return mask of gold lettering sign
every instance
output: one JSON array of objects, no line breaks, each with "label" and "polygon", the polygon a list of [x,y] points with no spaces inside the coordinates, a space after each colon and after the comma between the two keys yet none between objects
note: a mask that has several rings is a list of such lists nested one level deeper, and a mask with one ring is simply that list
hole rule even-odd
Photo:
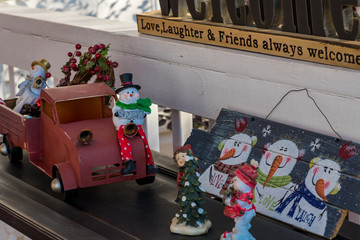
[{"label": "gold lettering sign", "polygon": [[226,24],[207,21],[195,21],[191,16],[181,17],[175,17],[163,16],[160,11],[153,12],[137,15],[138,31],[141,33],[193,42],[206,44],[259,53],[324,64],[355,69],[360,69],[360,43],[355,41],[350,41],[295,33],[244,26],[240,26],[232,24]]}]

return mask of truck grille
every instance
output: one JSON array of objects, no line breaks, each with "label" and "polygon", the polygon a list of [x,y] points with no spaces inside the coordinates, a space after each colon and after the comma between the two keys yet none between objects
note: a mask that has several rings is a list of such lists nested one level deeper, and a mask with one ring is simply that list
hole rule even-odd
[{"label": "truck grille", "polygon": [[120,164],[112,164],[110,165],[106,165],[94,167],[90,170],[92,170],[91,174],[92,178],[92,181],[98,181],[103,180],[109,178],[121,177],[121,173]]}]

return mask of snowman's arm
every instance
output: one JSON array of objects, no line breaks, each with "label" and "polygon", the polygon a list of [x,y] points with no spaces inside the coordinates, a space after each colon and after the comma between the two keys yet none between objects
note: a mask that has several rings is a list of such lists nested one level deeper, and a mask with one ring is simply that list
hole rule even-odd
[{"label": "snowman's arm", "polygon": [[223,200],[224,204],[224,205],[229,206],[233,205],[231,203],[231,199],[232,198],[228,197]]},{"label": "snowman's arm", "polygon": [[146,118],[149,113],[145,111],[141,110],[139,110],[143,116],[143,118]]},{"label": "snowman's arm", "polygon": [[113,112],[114,116],[125,119],[127,119],[127,116],[125,110],[118,107],[114,107],[113,110]]},{"label": "snowman's arm", "polygon": [[327,210],[327,207],[325,207],[325,208],[321,214],[320,213],[318,221],[320,221]]},{"label": "snowman's arm", "polygon": [[291,186],[288,191],[286,191],[283,197],[277,201],[277,202],[275,206],[276,207],[280,206],[287,197],[287,196],[291,189],[295,188],[295,186]]}]

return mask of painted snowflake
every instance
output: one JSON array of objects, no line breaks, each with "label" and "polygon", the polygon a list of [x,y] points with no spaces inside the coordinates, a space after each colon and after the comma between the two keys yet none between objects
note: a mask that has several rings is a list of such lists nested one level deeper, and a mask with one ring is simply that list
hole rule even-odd
[{"label": "painted snowflake", "polygon": [[320,143],[320,139],[318,138],[316,138],[314,142],[313,140],[310,144],[311,150],[313,152],[318,149],[319,149],[321,145]]},{"label": "painted snowflake", "polygon": [[263,133],[263,137],[267,137],[266,136],[271,134],[271,126],[269,125],[268,124],[266,128],[263,128],[262,133]]}]

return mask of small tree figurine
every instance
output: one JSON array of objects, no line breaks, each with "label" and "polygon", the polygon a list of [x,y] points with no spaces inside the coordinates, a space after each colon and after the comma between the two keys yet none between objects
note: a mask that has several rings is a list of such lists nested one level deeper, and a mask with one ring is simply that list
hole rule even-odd
[{"label": "small tree figurine", "polygon": [[208,219],[206,211],[202,207],[205,201],[202,198],[204,190],[200,186],[198,179],[200,175],[199,172],[199,168],[190,145],[185,145],[187,146],[180,147],[175,151],[174,156],[179,168],[178,181],[178,186],[179,190],[177,199],[177,203],[180,208],[179,211],[173,219],[170,228],[170,232],[186,235],[201,235],[207,233],[210,228],[211,228],[212,224]]},{"label": "small tree figurine", "polygon": [[225,194],[223,199],[225,204],[224,215],[233,218],[235,222],[235,226],[231,232],[224,232],[220,238],[220,239],[235,240],[255,240],[255,239],[248,230],[249,230],[251,226],[250,222],[256,213],[256,209],[253,203],[252,205],[253,195],[253,190],[256,184],[257,172],[256,168],[258,163],[254,160],[251,161],[251,166],[245,163],[241,163],[243,164],[235,171],[235,177],[231,181],[232,183],[229,187]]},{"label": "small tree figurine", "polygon": [[[65,77],[59,80],[59,86],[64,86],[80,84],[85,84],[89,82],[92,78],[95,78],[95,82],[104,82],[113,88],[115,79],[114,74],[114,68],[118,67],[118,63],[109,59],[108,53],[110,45],[106,45],[102,43],[100,44],[95,44],[94,46],[90,46],[87,51],[83,53],[80,51],[82,47],[80,44],[76,44],[74,52],[68,52],[69,59],[61,69],[65,76]],[[72,71],[76,72],[71,81],[71,79]]]}]

